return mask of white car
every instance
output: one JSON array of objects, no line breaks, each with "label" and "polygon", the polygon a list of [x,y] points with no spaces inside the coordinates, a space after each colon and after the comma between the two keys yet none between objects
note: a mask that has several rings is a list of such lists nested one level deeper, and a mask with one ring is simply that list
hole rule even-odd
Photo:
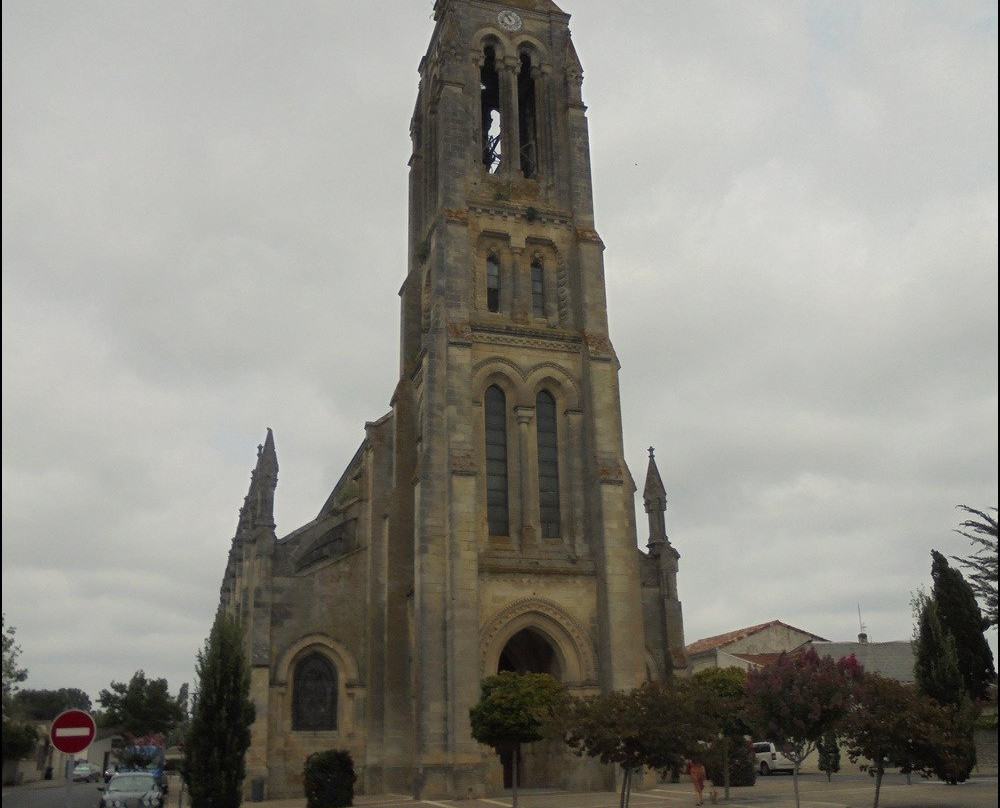
[{"label": "white car", "polygon": [[781,753],[773,743],[767,742],[755,742],[753,746],[759,774],[764,777],[778,771],[794,772],[795,764]]}]

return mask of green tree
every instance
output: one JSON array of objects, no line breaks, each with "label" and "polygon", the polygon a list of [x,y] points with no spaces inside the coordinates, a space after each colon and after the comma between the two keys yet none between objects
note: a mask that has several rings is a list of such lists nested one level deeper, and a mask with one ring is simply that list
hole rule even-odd
[{"label": "green tree", "polygon": [[632,691],[606,693],[587,699],[574,701],[569,711],[565,729],[567,742],[578,753],[597,758],[604,764],[619,764],[623,769],[621,800],[622,807],[629,805],[631,772],[644,765],[665,772],[678,771],[686,758],[702,743],[708,743],[712,738],[712,730],[699,705],[690,681],[672,679],[665,682],[647,682]]},{"label": "green tree", "polygon": [[832,774],[836,773],[840,771],[841,752],[836,733],[832,731],[827,733],[817,742],[818,762],[818,768],[827,775],[828,781],[832,781]]},{"label": "green tree", "polygon": [[246,771],[245,756],[251,740],[250,728],[254,720],[255,712],[250,696],[250,669],[243,646],[241,630],[229,617],[220,611],[204,647],[197,657],[198,692],[185,747],[183,776],[189,791],[192,808],[238,808],[242,800],[242,786]]},{"label": "green tree", "polygon": [[18,684],[26,680],[27,676],[27,669],[18,667],[18,660],[21,650],[14,640],[16,629],[5,625],[5,615],[1,615],[0,620],[0,636],[2,636],[2,715],[7,716],[11,698],[18,688]]},{"label": "green tree", "polygon": [[895,765],[905,772],[915,771],[925,778],[936,774],[951,783],[968,777],[969,769],[969,740],[953,719],[952,712],[918,690],[894,680],[874,674],[866,674],[856,692],[855,703],[841,727],[850,760],[855,763],[865,758],[862,769],[869,769],[875,780],[874,808],[878,808],[881,786],[886,766]]},{"label": "green tree", "polygon": [[968,699],[959,667],[954,638],[943,627],[938,615],[937,602],[923,594],[918,594],[915,601],[918,619],[916,632],[914,674],[917,686],[921,691],[941,704],[959,707]]},{"label": "green tree", "polygon": [[518,774],[517,767],[520,745],[541,740],[545,737],[547,727],[553,723],[566,704],[565,687],[549,674],[529,673],[517,673],[506,671],[482,680],[480,700],[470,710],[471,732],[476,741],[494,748],[498,754],[511,753],[513,764],[512,795],[514,808],[518,805]]},{"label": "green tree", "polygon": [[158,733],[166,735],[184,719],[183,711],[177,699],[170,695],[166,678],[148,679],[144,671],[138,670],[128,683],[112,682],[109,689],[102,689],[97,699],[104,709],[103,719],[106,726],[137,736]]},{"label": "green tree", "polygon": [[21,760],[30,754],[33,750],[37,741],[37,730],[32,723],[4,720],[2,730],[2,758],[4,762],[8,761]]},{"label": "green tree", "polygon": [[67,709],[78,709],[90,712],[92,706],[90,698],[85,692],[77,688],[61,688],[57,690],[46,690],[24,689],[15,694],[13,701],[13,712],[18,716],[25,719],[37,721],[49,721]]},{"label": "green tree", "polygon": [[734,750],[741,750],[745,744],[744,737],[752,732],[745,719],[746,689],[746,672],[737,667],[703,669],[694,675],[696,700],[721,753],[724,795],[728,801],[730,795],[731,777],[730,757]]},{"label": "green tree", "polygon": [[[989,509],[985,512],[962,505],[957,507],[978,518],[964,521],[960,526],[963,530],[956,531],[970,540],[974,547],[979,547],[970,557],[953,557],[969,570],[970,585],[979,601],[982,602],[984,615],[990,626],[996,627],[998,623],[998,549],[997,508]],[[992,517],[987,511],[992,511]]]},{"label": "green tree", "polygon": [[849,709],[853,691],[863,672],[853,655],[835,662],[829,658],[819,656],[813,648],[806,652],[792,655],[782,654],[777,661],[758,670],[747,672],[747,717],[757,736],[771,740],[794,763],[793,782],[796,806],[800,805],[799,785],[798,781],[801,764],[826,734],[836,728]]},{"label": "green tree", "polygon": [[988,698],[990,686],[996,679],[993,655],[983,632],[989,627],[989,621],[983,617],[972,589],[959,570],[950,567],[946,558],[937,551],[932,551],[933,598],[937,604],[939,618],[943,627],[954,638],[958,664],[966,691],[973,700],[982,701]]}]

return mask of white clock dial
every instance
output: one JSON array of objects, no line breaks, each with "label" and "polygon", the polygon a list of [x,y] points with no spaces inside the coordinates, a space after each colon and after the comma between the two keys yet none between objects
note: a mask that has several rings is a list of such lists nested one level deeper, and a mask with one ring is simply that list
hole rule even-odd
[{"label": "white clock dial", "polygon": [[497,15],[497,22],[504,28],[511,31],[515,31],[520,29],[522,25],[522,20],[519,14],[512,10],[502,10]]}]

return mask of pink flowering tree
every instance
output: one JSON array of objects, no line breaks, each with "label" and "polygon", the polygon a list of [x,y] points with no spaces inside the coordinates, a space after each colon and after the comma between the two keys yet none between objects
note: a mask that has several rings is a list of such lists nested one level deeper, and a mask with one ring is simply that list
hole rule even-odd
[{"label": "pink flowering tree", "polygon": [[796,806],[800,805],[798,777],[801,765],[825,734],[836,728],[850,710],[854,692],[863,675],[863,669],[852,655],[837,661],[818,655],[813,648],[803,653],[783,654],[774,663],[748,673],[746,684],[746,704],[748,722],[755,730],[757,738],[771,741],[794,763],[793,782]]}]

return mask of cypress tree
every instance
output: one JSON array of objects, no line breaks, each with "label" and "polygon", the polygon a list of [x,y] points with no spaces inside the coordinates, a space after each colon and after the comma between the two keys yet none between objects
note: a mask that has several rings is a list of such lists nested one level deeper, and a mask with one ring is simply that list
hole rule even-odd
[{"label": "cypress tree", "polygon": [[967,693],[973,700],[985,700],[989,694],[989,686],[996,678],[993,655],[984,634],[990,623],[982,615],[973,590],[959,570],[951,568],[946,558],[940,552],[932,551],[933,598],[937,605],[938,616],[942,626],[954,639],[958,666]]},{"label": "cypress tree", "polygon": [[918,601],[919,615],[916,641],[914,674],[917,686],[924,693],[943,705],[962,706],[966,698],[964,683],[958,665],[954,639],[942,626],[935,600],[922,595]]},{"label": "cypress tree", "polygon": [[196,669],[199,680],[197,699],[185,745],[184,779],[189,791],[191,808],[239,808],[242,801],[242,786],[245,775],[245,754],[250,744],[250,727],[254,720],[254,707],[250,697],[250,671],[239,628],[231,619],[220,611],[203,650],[198,653]]}]

